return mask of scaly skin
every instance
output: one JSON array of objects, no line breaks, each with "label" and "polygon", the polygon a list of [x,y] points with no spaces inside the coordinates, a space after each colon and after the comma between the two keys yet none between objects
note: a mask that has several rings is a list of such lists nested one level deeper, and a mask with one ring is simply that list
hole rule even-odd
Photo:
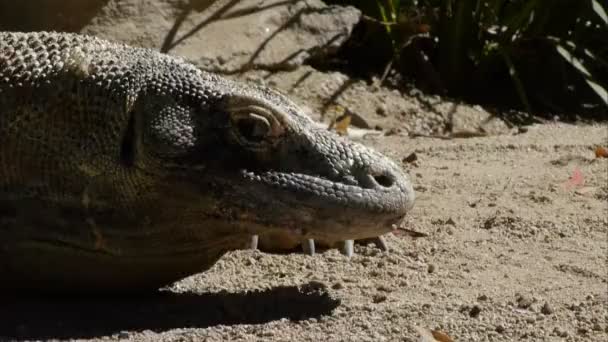
[{"label": "scaly skin", "polygon": [[296,241],[320,240],[329,245],[339,241],[374,237],[390,231],[413,205],[414,195],[410,181],[398,166],[377,152],[318,128],[288,98],[268,89],[238,83],[201,71],[181,59],[86,36],[43,32],[37,33],[0,33],[0,271],[1,287],[50,291],[126,291],[154,289],[211,267],[223,253],[242,247],[253,235],[290,237]]}]

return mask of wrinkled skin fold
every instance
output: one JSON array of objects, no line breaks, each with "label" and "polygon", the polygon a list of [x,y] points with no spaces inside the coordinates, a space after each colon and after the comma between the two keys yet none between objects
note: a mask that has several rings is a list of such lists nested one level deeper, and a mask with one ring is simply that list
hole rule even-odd
[{"label": "wrinkled skin fold", "polygon": [[225,252],[243,247],[251,237],[278,234],[305,241],[312,238],[326,243],[374,237],[390,231],[413,206],[414,193],[408,177],[391,160],[372,150],[315,127],[310,119],[286,97],[270,89],[237,83],[199,70],[180,59],[87,36],[43,32],[37,33],[0,33],[0,278],[4,287],[42,291],[125,291],[154,289],[211,267]]}]

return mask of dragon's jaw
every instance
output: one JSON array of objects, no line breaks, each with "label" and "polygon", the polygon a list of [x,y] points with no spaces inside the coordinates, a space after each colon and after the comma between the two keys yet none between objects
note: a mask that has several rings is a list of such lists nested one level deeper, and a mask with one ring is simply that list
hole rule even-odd
[{"label": "dragon's jaw", "polygon": [[238,221],[247,221],[247,229],[252,235],[250,247],[267,251],[291,249],[301,244],[306,253],[314,254],[315,245],[340,246],[343,252],[348,255],[352,254],[352,240],[376,238],[376,245],[386,249],[385,241],[377,238],[396,229],[413,206],[415,194],[405,175],[388,187],[364,188],[356,185],[333,181],[324,177],[293,173],[285,173],[269,171],[260,172],[241,170],[239,181],[233,180],[227,183],[232,184],[239,183],[238,189],[248,189],[244,192],[240,191],[227,205],[232,205],[241,215]]}]

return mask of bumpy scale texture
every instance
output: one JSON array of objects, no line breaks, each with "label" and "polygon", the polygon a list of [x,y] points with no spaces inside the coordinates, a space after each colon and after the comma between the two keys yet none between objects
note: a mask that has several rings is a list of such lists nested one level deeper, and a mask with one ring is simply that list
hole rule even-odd
[{"label": "bumpy scale texture", "polygon": [[38,33],[0,33],[0,277],[8,287],[74,291],[79,289],[117,291],[155,288],[210,267],[224,252],[245,246],[251,236],[268,236],[270,246],[275,239],[299,242],[314,239],[329,242],[374,237],[390,230],[413,205],[414,195],[409,179],[394,163],[378,153],[318,128],[289,99],[270,89],[237,83],[201,71],[179,58],[82,35],[42,32]]}]

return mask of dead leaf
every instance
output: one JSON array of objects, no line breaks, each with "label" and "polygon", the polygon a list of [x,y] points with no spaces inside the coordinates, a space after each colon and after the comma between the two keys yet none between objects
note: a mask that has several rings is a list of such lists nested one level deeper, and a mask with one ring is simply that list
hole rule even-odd
[{"label": "dead leaf", "polygon": [[595,150],[595,154],[596,158],[608,158],[608,148],[603,147],[601,146],[597,146]]},{"label": "dead leaf", "polygon": [[328,130],[334,130],[340,135],[347,135],[348,131],[348,127],[351,125],[352,115],[349,110],[339,105],[334,105],[332,110],[335,114],[333,119],[328,128]]},{"label": "dead leaf", "polygon": [[424,328],[418,327],[416,325],[415,329],[420,336],[419,342],[454,342],[452,338],[451,338],[445,333],[438,330],[432,330]]},{"label": "dead leaf", "polygon": [[340,135],[347,135],[348,131],[348,128],[351,122],[352,115],[350,113],[346,112],[335,120],[335,131]]},{"label": "dead leaf", "polygon": [[326,128],[329,130],[333,130],[336,122],[337,118],[345,113],[345,108],[339,105],[333,105],[328,108],[327,112],[331,114],[332,119],[328,127]]},{"label": "dead leaf", "polygon": [[434,337],[432,333],[429,329],[423,328],[416,326],[415,329],[418,333],[420,336],[419,342],[437,342]]},{"label": "dead leaf", "polygon": [[454,342],[447,334],[441,331],[436,330],[432,330],[431,332],[436,341],[441,342]]}]

